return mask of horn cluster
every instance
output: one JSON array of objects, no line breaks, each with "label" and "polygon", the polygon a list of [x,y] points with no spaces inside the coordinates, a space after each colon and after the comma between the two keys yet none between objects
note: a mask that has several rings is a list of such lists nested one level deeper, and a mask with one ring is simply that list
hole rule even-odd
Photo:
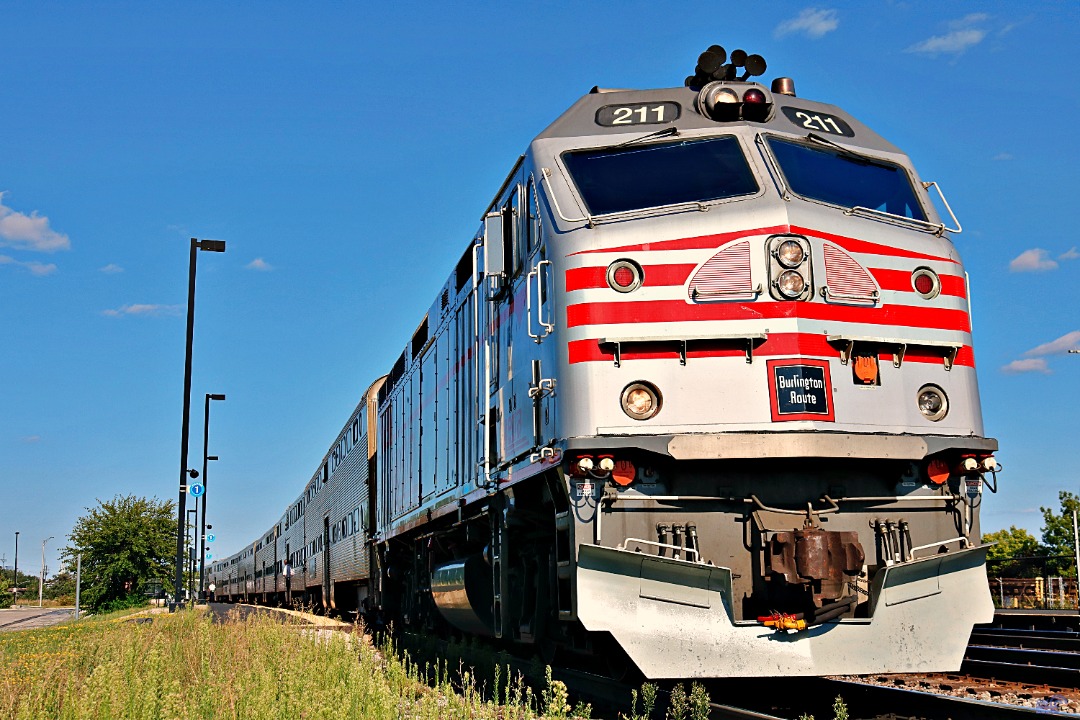
[{"label": "horn cluster", "polygon": [[767,67],[766,62],[762,56],[755,54],[748,55],[744,50],[736,49],[729,56],[723,46],[713,45],[699,56],[694,74],[687,77],[685,81],[686,86],[696,90],[700,89],[710,82],[721,80],[737,80],[744,81],[753,76],[763,75]]}]

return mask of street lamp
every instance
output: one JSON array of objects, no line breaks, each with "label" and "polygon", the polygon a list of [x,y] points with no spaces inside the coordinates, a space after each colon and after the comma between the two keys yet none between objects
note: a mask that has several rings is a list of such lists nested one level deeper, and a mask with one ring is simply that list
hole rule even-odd
[{"label": "street lamp", "polygon": [[207,464],[209,460],[217,460],[218,456],[211,456],[207,454],[208,450],[209,419],[210,401],[224,401],[227,397],[223,394],[213,394],[205,393],[204,416],[203,473],[203,482],[204,490],[201,502],[202,521],[200,535],[199,591],[199,597],[205,597],[205,563],[206,529],[206,500],[207,478]]},{"label": "street lamp", "polygon": [[[187,555],[186,560],[187,564],[188,576],[187,588],[188,596],[194,603],[194,581],[195,559],[195,542],[193,541],[192,534],[198,526],[198,514],[196,509],[187,510],[188,522],[188,531],[186,535],[187,545]],[[195,515],[195,521],[191,520],[191,515]]]},{"label": "street lamp", "polygon": [[[181,445],[180,451],[179,492],[174,585],[174,601],[169,610],[175,610],[178,603],[182,608],[183,572],[184,521],[185,522],[188,468],[187,460],[189,433],[190,395],[192,364],[192,355],[197,251],[225,252],[226,242],[218,240],[200,240],[191,237],[190,244],[186,336],[186,348]],[[192,478],[198,476],[193,470]]]},{"label": "street lamp", "polygon": [[43,602],[43,585],[45,573],[45,557],[44,552],[46,543],[54,537],[51,536],[42,541],[41,572],[39,579],[39,602],[38,609],[42,608]]}]

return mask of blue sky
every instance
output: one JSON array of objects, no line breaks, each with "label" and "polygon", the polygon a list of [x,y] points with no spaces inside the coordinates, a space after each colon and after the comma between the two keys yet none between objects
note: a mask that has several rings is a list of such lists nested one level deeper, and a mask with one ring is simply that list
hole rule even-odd
[{"label": "blue sky", "polygon": [[1080,472],[1073,463],[1080,379],[1080,321],[1075,279],[1080,270],[1080,239],[1070,218],[1077,192],[1080,43],[1080,5],[1074,2],[986,3],[895,2],[819,4],[596,2],[507,4],[188,3],[0,2],[4,26],[0,127],[0,519],[0,554],[11,564],[15,530],[20,530],[20,567],[37,570],[41,540],[49,536],[48,565],[83,509],[119,492],[176,499],[181,418],[188,237],[224,239],[229,250],[199,257],[190,467],[200,465],[203,394],[227,393],[211,410],[210,517],[221,553],[229,553],[270,526],[298,492],[369,382],[389,368],[479,223],[480,214],[529,140],[593,85],[642,88],[680,85],[701,50],[713,43],[763,54],[770,66],[765,78],[792,76],[800,96],[840,105],[910,154],[924,179],[939,181],[965,229],[955,240],[971,275],[976,356],[987,433],[1001,441],[1000,492],[984,500],[984,529],[1017,525],[1039,532],[1039,505],[1055,505],[1058,489],[1080,490]]}]

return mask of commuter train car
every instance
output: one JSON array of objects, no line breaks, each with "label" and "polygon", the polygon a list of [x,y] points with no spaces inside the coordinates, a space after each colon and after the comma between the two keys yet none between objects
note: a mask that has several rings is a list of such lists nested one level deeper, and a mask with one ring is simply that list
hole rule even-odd
[{"label": "commuter train car", "polygon": [[[713,46],[681,89],[590,91],[531,142],[483,214],[482,224],[387,376],[371,386],[277,532],[292,535],[276,558],[291,558],[293,592],[332,608],[426,629],[449,629],[534,647],[547,659],[556,651],[627,656],[649,678],[800,675],[956,670],[973,624],[993,618],[978,520],[982,492],[996,487],[996,441],[984,437],[973,357],[967,279],[951,237],[961,229],[934,183],[923,183],[904,153],[837,106],[797,97],[790,78],[759,84],[765,60]],[[284,572],[268,555],[269,535],[255,549],[256,573]],[[283,599],[281,584],[256,590],[264,601]],[[940,218],[930,190],[950,217]]]}]

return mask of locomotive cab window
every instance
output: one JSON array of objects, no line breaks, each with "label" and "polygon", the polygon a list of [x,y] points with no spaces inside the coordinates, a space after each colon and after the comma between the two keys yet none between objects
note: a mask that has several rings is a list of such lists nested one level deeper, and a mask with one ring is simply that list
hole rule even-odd
[{"label": "locomotive cab window", "polygon": [[501,209],[502,216],[503,247],[504,259],[508,279],[516,276],[521,269],[524,254],[521,247],[522,235],[519,230],[519,192],[515,189]]},{"label": "locomotive cab window", "polygon": [[566,152],[562,158],[591,214],[600,215],[673,205],[713,201],[758,193],[759,187],[739,142],[733,135],[697,140]]},{"label": "locomotive cab window", "polygon": [[861,207],[925,222],[927,218],[917,199],[908,174],[902,166],[827,147],[811,145],[775,137],[768,137],[767,142],[791,190],[802,197],[848,208]]}]

